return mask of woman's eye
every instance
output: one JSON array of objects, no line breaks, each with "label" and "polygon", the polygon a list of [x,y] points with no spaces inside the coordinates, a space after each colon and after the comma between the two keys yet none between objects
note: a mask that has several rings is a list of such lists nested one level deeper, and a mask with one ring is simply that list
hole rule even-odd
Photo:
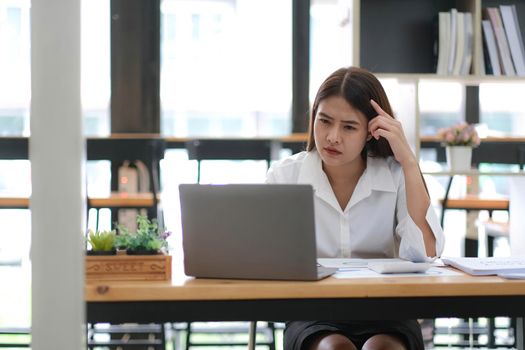
[{"label": "woman's eye", "polygon": [[322,124],[329,124],[329,120],[321,118],[319,119]]},{"label": "woman's eye", "polygon": [[344,130],[355,130],[355,127],[354,127],[350,125],[346,125],[344,128],[346,129]]}]

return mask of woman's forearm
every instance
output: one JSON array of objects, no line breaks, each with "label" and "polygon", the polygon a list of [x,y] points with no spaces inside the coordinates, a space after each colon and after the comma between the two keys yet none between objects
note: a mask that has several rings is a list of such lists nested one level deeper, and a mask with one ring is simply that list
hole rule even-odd
[{"label": "woman's forearm", "polygon": [[405,179],[407,206],[408,212],[413,221],[420,229],[422,231],[427,255],[432,257],[436,255],[436,241],[433,233],[426,219],[426,214],[430,204],[430,199],[416,159],[415,158],[402,165]]}]

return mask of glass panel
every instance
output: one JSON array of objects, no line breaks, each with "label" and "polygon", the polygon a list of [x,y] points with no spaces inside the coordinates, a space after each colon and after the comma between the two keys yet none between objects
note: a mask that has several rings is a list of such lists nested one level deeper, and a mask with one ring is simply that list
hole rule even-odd
[{"label": "glass panel", "polygon": [[352,1],[346,0],[312,0],[310,11],[310,88],[310,101],[313,101],[320,85],[330,74],[339,68],[352,65]]},{"label": "glass panel", "polygon": [[29,23],[30,1],[26,0],[0,2],[0,126],[0,136],[20,136],[29,134],[30,70],[30,42]]},{"label": "glass panel", "polygon": [[273,0],[202,0],[198,1],[184,0],[163,0],[161,4],[162,25],[161,38],[161,129],[163,134],[173,136],[239,136],[243,137],[288,134],[291,129],[290,109],[291,105],[291,56],[292,52],[291,37],[291,1]]},{"label": "glass panel", "polygon": [[484,136],[525,136],[525,108],[523,102],[523,96],[525,96],[525,84],[521,83],[485,83],[480,85],[480,123],[482,123]]},{"label": "glass panel", "polygon": [[395,118],[402,123],[405,135],[414,153],[416,150],[416,142],[417,138],[416,129],[416,82],[408,80],[388,79],[379,79],[385,90],[393,110]]},{"label": "glass panel", "polygon": [[82,104],[84,123],[84,134],[92,136],[102,136],[110,134],[109,102],[110,98],[110,0],[83,0],[81,3],[82,18],[81,29],[81,62],[82,96]]},{"label": "glass panel", "polygon": [[449,126],[464,120],[464,88],[460,83],[449,82],[422,81],[419,85],[420,128],[420,136],[436,135],[439,129]]}]

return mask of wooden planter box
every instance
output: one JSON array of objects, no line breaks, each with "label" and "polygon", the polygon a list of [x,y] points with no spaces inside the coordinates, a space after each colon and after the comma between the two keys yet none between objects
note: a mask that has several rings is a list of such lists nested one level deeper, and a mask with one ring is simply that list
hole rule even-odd
[{"label": "wooden planter box", "polygon": [[86,256],[85,271],[86,269],[86,280],[133,280],[138,281],[142,280],[146,281],[157,280],[171,280],[171,275],[172,257],[169,255],[114,255],[110,256]]}]

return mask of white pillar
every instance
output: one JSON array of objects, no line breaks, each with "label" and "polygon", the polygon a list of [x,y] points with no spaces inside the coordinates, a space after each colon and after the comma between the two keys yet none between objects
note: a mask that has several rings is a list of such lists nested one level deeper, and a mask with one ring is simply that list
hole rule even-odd
[{"label": "white pillar", "polygon": [[32,245],[31,249],[32,271],[32,350],[57,350],[85,349],[84,284],[83,232],[85,216],[85,142],[82,133],[80,90],[80,0],[33,0],[31,6],[31,122],[30,153],[32,184],[31,208],[32,218]]}]

